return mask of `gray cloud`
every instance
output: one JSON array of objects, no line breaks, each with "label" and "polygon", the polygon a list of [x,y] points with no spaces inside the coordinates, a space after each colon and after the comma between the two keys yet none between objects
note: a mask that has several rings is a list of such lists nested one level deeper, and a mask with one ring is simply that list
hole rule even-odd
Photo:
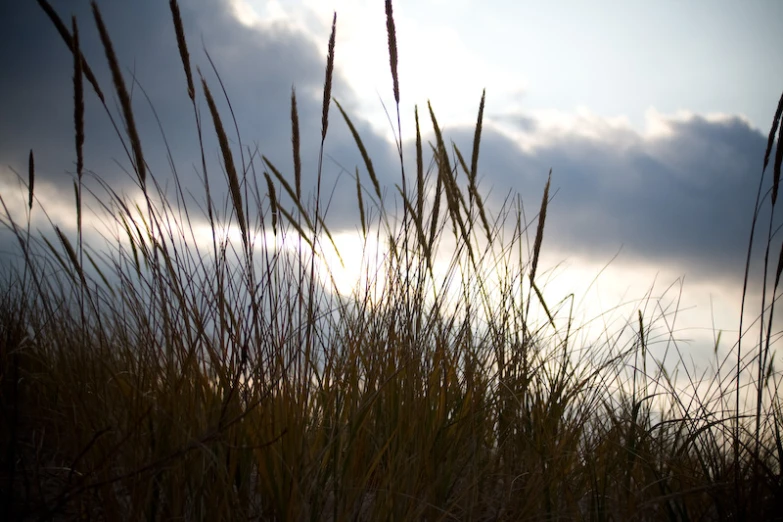
[{"label": "gray cloud", "polygon": [[[285,175],[292,172],[290,100],[292,86],[296,88],[301,132],[304,193],[314,192],[321,132],[322,98],[327,41],[316,44],[309,36],[281,24],[261,28],[244,26],[235,19],[227,2],[197,0],[180,5],[196,81],[199,66],[221,111],[223,123],[233,143],[237,163],[242,152],[248,165],[252,154],[257,153],[256,169],[261,173],[260,154],[266,155]],[[0,65],[15,80],[0,86],[3,118],[0,124],[0,161],[23,172],[29,148],[36,150],[37,178],[65,188],[70,187],[75,160],[73,141],[72,57],[49,20],[34,2],[4,4],[4,20],[13,22],[6,37],[12,45],[0,46]],[[150,172],[164,186],[171,175],[163,137],[152,108],[159,118],[175,164],[186,191],[203,195],[197,133],[167,2],[144,0],[128,4],[103,1],[100,5],[128,84],[132,88],[135,117]],[[85,147],[86,167],[115,188],[130,187],[135,178],[128,175],[131,163],[96,96],[88,90]],[[55,5],[62,19],[70,25],[71,13],[79,21],[83,52],[96,73],[118,125],[123,125],[113,94],[110,75],[88,3],[68,4],[72,12]],[[329,194],[340,175],[353,186],[340,167],[350,170],[362,161],[350,134],[332,104],[321,193]],[[225,197],[220,154],[206,102],[199,94],[199,108],[206,140],[205,149],[213,191],[223,186],[216,198]],[[393,149],[358,118],[355,122],[382,175],[391,161]],[[356,99],[339,72],[339,47],[332,93],[351,114]],[[355,209],[355,191],[334,191],[334,208]],[[207,60],[205,49],[213,59],[236,116],[238,137],[218,80]],[[335,215],[335,226],[346,225],[356,216],[348,213]],[[134,76],[139,84],[129,84]]]},{"label": "gray cloud", "polygon": [[[698,117],[671,121],[669,135],[643,136],[629,129],[589,138],[573,132],[553,135],[532,150],[524,149],[505,135],[488,126],[483,133],[480,166],[483,188],[492,190],[490,205],[499,205],[508,190],[520,192],[530,217],[536,213],[548,170],[553,168],[553,188],[558,190],[549,210],[545,246],[602,259],[624,246],[624,258],[671,266],[691,277],[735,279],[742,269],[765,137],[738,118],[716,121]],[[202,41],[215,62],[233,106],[243,144],[268,156],[285,175],[292,172],[289,101],[292,84],[297,89],[302,135],[305,192],[313,191],[318,154],[326,45],[284,25],[260,28],[242,26],[231,14],[227,2],[196,0],[181,5],[192,60],[202,71],[220,105],[231,138],[236,140],[227,105],[202,49]],[[0,69],[8,75],[0,85],[0,163],[24,172],[28,149],[35,148],[39,178],[66,189],[69,198],[73,168],[72,57],[49,21],[34,2],[5,2],[0,6],[4,43],[0,47]],[[167,3],[145,0],[131,3],[107,2],[100,3],[128,82],[133,72],[159,115],[185,190],[203,194],[197,136]],[[349,178],[358,164],[365,182],[369,181],[352,137],[332,106],[322,189],[327,198],[339,178],[330,211],[333,228],[355,228],[358,222],[353,181]],[[86,136],[87,166],[115,188],[131,187],[132,180],[114,161],[128,169],[130,164],[102,108],[89,91]],[[334,94],[353,116],[384,186],[400,182],[394,146],[375,133],[356,111],[355,95],[339,72],[340,49],[338,44]],[[163,183],[171,179],[164,144],[149,106],[138,86],[134,88],[134,106],[146,156],[153,174]],[[66,21],[75,13],[80,24],[84,51],[105,92],[111,93],[111,82],[87,1],[55,6]],[[219,152],[206,105],[200,95],[199,107],[207,141],[205,147],[213,187],[222,185]],[[507,121],[530,135],[546,135],[546,129],[534,117],[523,115]],[[455,128],[445,134],[468,153],[473,128]],[[412,158],[412,144],[406,143],[407,159]],[[118,114],[111,95],[109,105],[120,122]],[[493,106],[490,85],[488,107]]]},{"label": "gray cloud", "polygon": [[[669,267],[695,278],[736,278],[744,266],[748,237],[766,138],[740,118],[712,121],[696,116],[669,122],[670,132],[664,135],[643,136],[630,129],[615,132],[608,138],[587,138],[575,133],[559,133],[527,152],[500,132],[484,131],[480,164],[484,187],[493,187],[498,197],[510,189],[520,192],[525,199],[529,217],[537,210],[548,170],[553,169],[553,189],[558,191],[549,208],[545,242],[561,250],[602,259],[622,246],[624,259]],[[471,143],[472,129],[454,132],[455,141],[463,148]]]}]

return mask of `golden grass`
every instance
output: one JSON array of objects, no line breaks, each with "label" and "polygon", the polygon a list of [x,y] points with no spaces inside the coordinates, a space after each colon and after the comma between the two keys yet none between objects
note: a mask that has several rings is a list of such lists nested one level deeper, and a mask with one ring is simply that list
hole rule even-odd
[{"label": "golden grass", "polygon": [[[659,338],[672,343],[666,314],[643,300],[627,321],[630,336],[606,331],[606,342],[581,346],[571,299],[549,304],[536,281],[542,279],[541,253],[553,172],[544,186],[532,248],[522,246],[528,227],[519,197],[496,210],[481,197],[479,153],[486,95],[482,92],[470,160],[448,142],[429,104],[432,141],[427,149],[415,109],[416,196],[396,185],[405,218],[395,230],[373,163],[349,115],[336,103],[361,155],[372,185],[367,199],[357,165],[355,185],[363,238],[382,237],[389,252],[380,271],[348,295],[335,294],[336,283],[314,268],[325,238],[337,248],[320,207],[321,171],[334,69],[335,14],[328,49],[315,206],[306,204],[301,185],[300,134],[295,90],[291,94],[293,184],[262,154],[234,154],[206,78],[196,94],[177,1],[170,1],[174,32],[195,117],[212,243],[206,250],[193,241],[198,220],[166,198],[152,176],[145,182],[144,158],[116,56],[96,5],[92,6],[116,90],[147,208],[142,209],[99,179],[89,192],[106,190],[99,204],[119,232],[102,245],[74,245],[60,223],[34,236],[30,231],[35,179],[34,155],[29,153],[26,227],[18,225],[2,194],[3,224],[16,237],[24,255],[20,272],[11,267],[0,291],[0,401],[4,422],[0,423],[2,512],[3,519],[190,520],[758,520],[779,517],[782,488],[780,373],[774,370],[769,334],[749,356],[737,346],[737,372],[747,378],[755,361],[757,401],[751,413],[730,407],[740,380],[725,377],[684,390],[651,349]],[[242,249],[221,233],[226,220],[211,196],[202,130],[197,102],[204,96],[226,170],[227,210],[232,210],[242,232]],[[38,1],[74,55],[74,105],[83,105],[79,68],[103,99],[81,51],[75,20],[70,33],[45,0]],[[386,9],[395,102],[399,105],[396,34],[390,0]],[[75,107],[75,146],[79,157],[84,130]],[[263,237],[270,222],[276,244],[250,238]],[[80,179],[75,181],[77,215],[82,207]],[[771,294],[776,295],[783,264],[779,261]],[[290,236],[298,249],[277,250]],[[264,176],[267,191],[257,189],[256,172]],[[783,96],[770,135],[777,131]],[[771,333],[774,307],[765,315]]]}]

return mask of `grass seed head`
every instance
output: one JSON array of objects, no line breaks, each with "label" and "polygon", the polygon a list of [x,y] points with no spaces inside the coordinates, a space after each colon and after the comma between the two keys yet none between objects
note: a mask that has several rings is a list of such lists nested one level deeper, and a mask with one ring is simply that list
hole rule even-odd
[{"label": "grass seed head", "polygon": [[324,87],[322,111],[322,141],[325,140],[328,126],[328,115],[331,98],[331,94],[334,65],[334,56],[336,32],[336,21],[337,15],[335,11],[333,18],[331,32],[328,45],[327,63],[326,67]]},{"label": "grass seed head", "polygon": [[550,169],[542,200],[534,244],[532,264],[529,278],[532,284],[534,281],[539,261],[539,257],[541,250],[544,228],[549,197],[549,193],[551,181],[551,169]]},{"label": "grass seed head", "polygon": [[84,132],[84,106],[82,53],[80,49],[77,23],[75,15],[72,19],[73,46],[74,66],[74,75],[73,79],[74,89],[74,116],[75,138],[75,144],[77,159],[77,176],[81,181],[84,161],[83,156]]},{"label": "grass seed head", "polygon": [[386,18],[388,42],[388,49],[390,61],[391,72],[393,81],[393,90],[395,102],[399,105],[400,99],[399,83],[398,74],[398,62],[397,45],[395,24],[393,14],[392,0],[386,0],[385,3]]},{"label": "grass seed head", "polygon": [[178,48],[184,71],[186,76],[188,97],[195,102],[195,90],[193,81],[189,55],[179,8],[177,0],[170,0],[170,5],[177,43]]},{"label": "grass seed head", "polygon": [[223,157],[228,179],[230,193],[232,202],[242,234],[242,238],[246,251],[249,245],[249,240],[239,179],[227,135],[213,97],[205,79],[202,77],[202,87],[205,94],[215,130],[217,135],[221,153]]},{"label": "grass seed head", "polygon": [[299,121],[296,96],[295,90],[292,86],[291,95],[291,114],[292,136],[292,140],[293,158],[296,198],[301,200],[301,167],[300,144],[300,138]]},{"label": "grass seed head", "polygon": [[112,75],[113,82],[119,99],[135,160],[135,166],[141,187],[144,191],[146,187],[146,167],[140,140],[135,123],[131,102],[109,34],[103,21],[97,3],[92,1],[92,10]]},{"label": "grass seed head", "polygon": [[28,160],[28,207],[31,211],[33,205],[34,195],[35,169],[34,154],[32,149],[30,149]]}]

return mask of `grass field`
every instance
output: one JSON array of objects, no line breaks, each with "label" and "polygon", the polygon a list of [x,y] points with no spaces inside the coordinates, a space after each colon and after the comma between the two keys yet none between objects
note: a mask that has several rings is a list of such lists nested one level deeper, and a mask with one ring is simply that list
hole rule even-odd
[{"label": "grass field", "polygon": [[[335,24],[328,45],[321,122],[300,122],[293,91],[291,101],[292,167],[276,166],[260,155],[241,154],[234,142],[232,115],[217,110],[221,87],[192,69],[177,2],[171,0],[173,31],[183,66],[183,95],[190,96],[202,157],[196,159],[204,190],[201,214],[163,190],[147,167],[128,88],[97,5],[92,8],[114,84],[100,86],[80,51],[77,21],[63,22],[45,0],[37,0],[74,55],[75,224],[53,223],[50,232],[33,233],[30,224],[39,207],[35,187],[35,152],[31,150],[21,218],[8,194],[2,194],[2,223],[18,242],[17,263],[6,268],[0,288],[1,518],[5,520],[764,520],[783,519],[783,450],[780,372],[775,367],[773,316],[781,269],[759,275],[765,286],[761,336],[734,344],[731,367],[707,384],[693,380],[685,393],[665,365],[648,352],[651,334],[666,327],[639,309],[629,319],[629,341],[583,347],[571,300],[548,304],[537,278],[550,196],[548,181],[534,217],[526,222],[518,196],[498,210],[485,206],[477,179],[485,97],[480,100],[472,150],[461,151],[443,136],[431,106],[415,112],[416,171],[405,170],[400,124],[396,34],[390,0],[386,0],[389,55],[396,114],[400,177],[395,187],[383,187],[350,116],[332,97]],[[320,168],[330,127],[347,125],[364,162],[355,171],[355,196],[369,273],[351,293],[338,292],[322,260],[335,246],[326,216]],[[141,196],[135,200],[104,183],[83,180],[84,98],[97,95],[116,125]],[[321,158],[315,193],[302,188],[300,125],[321,124]],[[116,234],[101,245],[89,245],[82,224],[87,190],[109,194],[97,210]],[[772,126],[764,167],[772,160],[773,181],[760,180],[758,206],[776,203],[783,149],[774,147],[783,97]],[[203,153],[218,145],[224,171],[209,171]],[[198,242],[195,223],[209,223],[211,238]],[[228,201],[213,200],[215,185],[227,183]],[[385,192],[392,193],[400,211],[390,210]],[[379,270],[372,245],[384,246]],[[430,144],[421,140],[424,127],[435,136]],[[763,244],[768,254],[775,244],[771,236]],[[434,265],[446,256],[446,270]]]}]

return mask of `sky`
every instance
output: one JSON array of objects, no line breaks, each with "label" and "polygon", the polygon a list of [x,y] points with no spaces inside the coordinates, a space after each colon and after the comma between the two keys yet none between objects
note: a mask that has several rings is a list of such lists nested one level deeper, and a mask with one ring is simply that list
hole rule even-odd
[{"label": "sky", "polygon": [[[552,195],[544,240],[546,292],[555,300],[576,291],[585,318],[595,317],[623,301],[635,306],[648,295],[680,304],[676,335],[703,363],[719,328],[736,340],[744,261],[767,136],[783,85],[783,53],[778,52],[783,3],[772,0],[741,1],[641,2],[399,0],[393,4],[398,42],[402,134],[408,167],[413,156],[414,106],[419,108],[425,141],[433,139],[426,106],[430,101],[447,138],[469,154],[481,92],[486,88],[486,106],[478,175],[488,208],[497,212],[509,193],[520,194],[531,219],[539,207],[548,172],[552,169]],[[337,12],[334,96],[351,116],[364,141],[390,200],[400,176],[393,128],[385,111],[395,114],[383,2],[360,0],[181,0],[181,8],[192,61],[208,81],[228,122],[228,108],[206,54],[211,57],[232,104],[243,145],[257,149],[283,172],[291,173],[290,100],[292,85],[296,89],[302,133],[303,186],[313,188],[318,157],[325,58],[333,13]],[[74,163],[71,53],[35,1],[0,3],[0,187],[4,196],[19,188],[14,172],[25,173],[29,149],[36,153],[38,196],[53,218],[71,222]],[[128,81],[135,76],[134,107],[150,172],[161,180],[172,180],[164,143],[168,143],[182,184],[196,194],[203,188],[198,173],[198,142],[167,1],[140,0],[133,2],[98,1]],[[356,249],[359,222],[352,176],[356,169],[369,181],[351,134],[332,104],[323,177],[330,190],[329,221],[347,250]],[[119,191],[134,191],[129,161],[96,96],[87,96],[85,166]],[[76,15],[85,56],[108,93],[112,84],[87,1],[49,0],[64,21]],[[219,150],[213,135],[206,148],[208,164],[219,173]],[[109,108],[117,114],[116,98],[109,97]],[[2,251],[13,250],[5,235]],[[351,267],[339,276],[351,278]]]}]

